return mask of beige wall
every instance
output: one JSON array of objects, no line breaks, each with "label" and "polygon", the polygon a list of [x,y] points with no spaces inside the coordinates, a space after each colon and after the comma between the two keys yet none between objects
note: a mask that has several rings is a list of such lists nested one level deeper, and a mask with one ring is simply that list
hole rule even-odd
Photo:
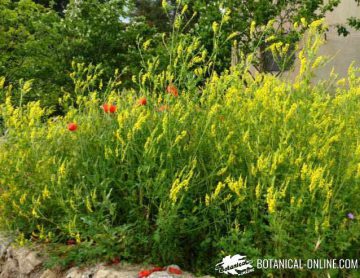
[{"label": "beige wall", "polygon": [[[333,57],[333,59],[325,66],[316,71],[315,81],[328,77],[333,67],[336,73],[338,73],[340,78],[346,75],[349,66],[353,61],[360,68],[360,31],[356,31],[352,29],[349,29],[350,33],[347,37],[339,36],[337,33],[336,24],[345,24],[348,18],[352,16],[360,18],[360,8],[354,0],[342,0],[342,3],[332,12],[326,16],[326,21],[329,26],[329,30],[327,33],[327,40],[325,45],[320,48],[319,54]],[[295,71],[290,75],[293,79],[298,71],[298,63],[296,63]]]}]

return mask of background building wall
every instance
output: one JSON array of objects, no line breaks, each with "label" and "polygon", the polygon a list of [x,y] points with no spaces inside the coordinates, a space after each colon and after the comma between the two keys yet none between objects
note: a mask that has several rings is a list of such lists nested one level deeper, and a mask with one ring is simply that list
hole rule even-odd
[{"label": "background building wall", "polygon": [[[360,6],[353,0],[342,0],[342,3],[332,12],[326,16],[326,22],[329,26],[329,30],[326,35],[327,41],[320,49],[319,54],[332,57],[332,60],[326,65],[316,71],[315,81],[322,79],[326,79],[329,75],[333,67],[336,73],[338,73],[340,77],[346,76],[348,68],[353,61],[356,66],[360,67],[360,32],[347,27],[350,33],[347,37],[340,36],[338,35],[336,25],[339,24],[346,24],[348,18],[352,16],[356,17],[360,17]],[[296,60],[294,71],[289,74],[292,79],[297,75],[299,68],[299,64]]]}]

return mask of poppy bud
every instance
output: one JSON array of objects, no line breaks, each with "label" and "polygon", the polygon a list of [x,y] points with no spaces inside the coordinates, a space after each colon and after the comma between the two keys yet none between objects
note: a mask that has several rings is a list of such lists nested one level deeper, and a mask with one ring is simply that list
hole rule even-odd
[{"label": "poppy bud", "polygon": [[140,98],[138,102],[139,104],[139,105],[143,106],[147,104],[147,101],[145,97],[141,97],[143,98]]},{"label": "poppy bud", "polygon": [[75,131],[77,128],[78,127],[76,123],[69,123],[67,127],[69,131]]}]

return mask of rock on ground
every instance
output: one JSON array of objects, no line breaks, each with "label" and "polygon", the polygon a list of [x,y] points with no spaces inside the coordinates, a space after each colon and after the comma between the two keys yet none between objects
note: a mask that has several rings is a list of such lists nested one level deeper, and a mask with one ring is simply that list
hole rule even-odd
[{"label": "rock on ground", "polygon": [[[132,265],[124,263],[108,266],[100,264],[85,268],[73,267],[62,273],[53,269],[51,270],[47,270],[43,268],[43,260],[36,252],[26,248],[15,248],[11,246],[12,239],[0,235],[0,278],[138,278],[139,272],[145,269],[151,269],[151,266],[136,265]],[[186,272],[181,272],[181,274],[174,274],[180,271],[180,267],[176,265],[171,265],[162,271],[157,271],[150,274],[147,278],[195,278],[195,276]],[[213,278],[209,276],[205,276],[202,278]]]}]

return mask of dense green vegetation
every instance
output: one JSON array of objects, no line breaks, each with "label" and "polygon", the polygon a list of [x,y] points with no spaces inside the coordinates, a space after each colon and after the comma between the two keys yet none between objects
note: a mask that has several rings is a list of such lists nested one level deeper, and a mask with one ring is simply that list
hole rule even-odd
[{"label": "dense green vegetation", "polygon": [[[122,0],[104,1],[96,0],[72,1],[65,8],[66,1],[0,1],[0,128],[0,229],[16,234],[18,244],[41,243],[51,255],[47,265],[66,265],[108,260],[116,256],[131,262],[149,262],[164,265],[174,263],[198,273],[215,274],[214,266],[226,255],[242,254],[250,258],[359,258],[360,166],[360,70],[351,65],[347,78],[338,80],[335,73],[315,85],[312,81],[313,73],[328,60],[316,54],[324,39],[325,26],[319,17],[339,3],[335,0],[324,6],[322,1],[251,1],[238,6],[234,0],[207,6],[204,1],[134,2]],[[274,76],[264,68],[264,54],[269,52],[282,70],[291,57],[292,48],[299,59],[300,71],[294,82]],[[260,276],[309,277],[352,275],[352,270],[268,270],[257,271]],[[230,68],[231,46],[239,50],[239,64]],[[289,33],[280,27],[283,22],[278,16],[288,8]],[[296,43],[305,30],[308,34],[303,49],[297,49]],[[251,65],[259,68],[258,72],[250,72]],[[154,14],[148,15],[149,7],[154,7]],[[246,20],[239,20],[237,14],[243,14]]]},{"label": "dense green vegetation", "polygon": [[[102,64],[103,76],[105,80],[111,78],[116,69],[120,69],[119,78],[126,87],[131,87],[130,77],[143,69],[141,61],[145,61],[152,55],[157,55],[161,63],[161,69],[165,68],[169,62],[165,47],[162,43],[162,37],[168,37],[173,27],[180,22],[175,22],[175,14],[180,12],[186,5],[187,11],[183,15],[183,21],[188,23],[181,32],[198,37],[209,53],[216,55],[215,68],[218,72],[230,67],[231,50],[232,44],[245,55],[258,51],[253,63],[261,72],[269,69],[266,52],[268,44],[266,38],[273,37],[273,41],[291,44],[290,51],[303,30],[296,30],[289,26],[303,18],[310,22],[321,17],[339,4],[338,0],[325,3],[319,0],[305,1],[293,0],[272,2],[267,0],[253,1],[216,0],[211,2],[198,0],[194,1],[164,1],[156,0],[128,1],[122,0],[102,1],[98,0],[74,1],[22,0],[18,1],[0,0],[0,76],[6,76],[6,82],[16,84],[19,79],[33,80],[33,92],[27,96],[25,100],[41,100],[44,105],[57,105],[58,98],[65,92],[72,92],[74,88],[69,75],[72,61],[93,65]],[[137,46],[148,39],[153,39],[149,46],[152,51],[147,53],[148,57],[141,57]],[[217,33],[219,45],[214,44],[214,35],[211,27],[213,22],[222,23],[222,32]],[[272,20],[276,21],[275,25],[264,33],[262,27]],[[287,68],[289,63],[284,64],[281,60],[280,69]],[[356,19],[351,20],[356,26]],[[59,113],[60,106],[55,109]],[[252,22],[257,23],[252,27]],[[231,40],[227,39],[231,35]]]}]

